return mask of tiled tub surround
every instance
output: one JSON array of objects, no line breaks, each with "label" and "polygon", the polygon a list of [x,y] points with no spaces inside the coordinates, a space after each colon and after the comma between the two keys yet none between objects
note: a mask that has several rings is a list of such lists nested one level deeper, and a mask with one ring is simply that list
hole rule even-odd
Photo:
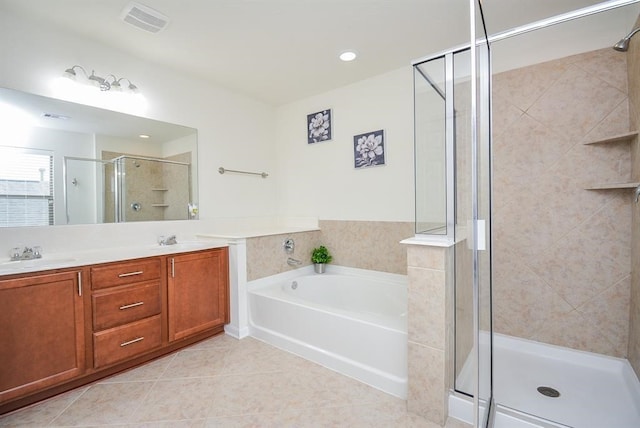
[{"label": "tiled tub surround", "polygon": [[498,74],[494,79],[494,146],[493,279],[495,332],[618,357],[626,357],[629,326],[630,255],[631,247],[631,190],[589,191],[584,189],[593,184],[631,181],[629,141],[604,145],[586,145],[582,143],[629,132],[626,56],[607,48]]},{"label": "tiled tub surround", "polygon": [[[302,261],[302,266],[311,265],[310,255],[313,248],[323,244],[329,249],[333,257],[332,263],[341,266],[399,274],[406,274],[406,251],[399,242],[414,234],[414,224],[410,222],[348,221],[336,220],[320,220],[319,225],[320,230],[316,231],[253,237],[248,237],[246,241],[247,263],[247,280],[250,281],[288,271],[297,267],[287,265],[286,261],[289,256]],[[284,251],[282,242],[289,237],[294,238],[296,246],[294,254],[288,256]]]}]

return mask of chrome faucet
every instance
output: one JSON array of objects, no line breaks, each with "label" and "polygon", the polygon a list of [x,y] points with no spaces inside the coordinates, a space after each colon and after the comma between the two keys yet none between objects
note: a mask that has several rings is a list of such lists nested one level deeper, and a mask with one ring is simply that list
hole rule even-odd
[{"label": "chrome faucet", "polygon": [[13,248],[10,253],[10,260],[13,261],[26,260],[30,260],[42,258],[42,252],[40,246],[35,246],[33,247],[24,247],[22,250],[18,247]]},{"label": "chrome faucet", "polygon": [[171,235],[166,237],[164,236],[159,236],[158,239],[158,244],[161,246],[169,245],[173,245],[177,244],[176,235]]}]

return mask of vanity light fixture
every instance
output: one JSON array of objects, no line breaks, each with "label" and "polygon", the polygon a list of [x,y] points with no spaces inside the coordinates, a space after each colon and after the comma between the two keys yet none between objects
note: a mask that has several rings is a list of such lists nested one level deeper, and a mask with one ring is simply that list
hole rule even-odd
[{"label": "vanity light fixture", "polygon": [[[65,70],[63,76],[77,82],[78,75],[76,69],[81,70],[88,83],[98,87],[102,91],[108,91],[112,90],[117,91],[127,91],[135,94],[138,93],[138,88],[127,78],[122,77],[118,79],[115,75],[110,74],[105,78],[96,75],[93,69],[90,76],[83,67],[75,64],[74,66]],[[129,85],[124,86],[120,83],[125,80]]]},{"label": "vanity light fixture", "polygon": [[344,51],[346,52],[342,52],[339,56],[340,60],[347,62],[355,60],[357,56],[357,53],[354,51]]},{"label": "vanity light fixture", "polygon": [[145,134],[140,134],[138,137],[142,139],[149,139],[150,137],[149,135]]}]

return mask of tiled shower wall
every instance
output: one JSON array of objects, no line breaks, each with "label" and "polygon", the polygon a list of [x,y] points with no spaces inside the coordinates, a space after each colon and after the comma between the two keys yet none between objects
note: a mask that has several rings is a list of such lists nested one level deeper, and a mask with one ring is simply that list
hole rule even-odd
[{"label": "tiled shower wall", "polygon": [[[636,204],[633,207],[632,228],[632,270],[631,289],[629,343],[628,358],[638,377],[640,377],[640,211],[640,205]],[[640,130],[640,38],[636,34],[636,38],[631,40],[630,47],[627,54],[629,90],[629,103],[631,123],[631,129]],[[640,181],[640,153],[638,149],[639,140],[637,136],[632,145],[632,176],[634,181]],[[640,17],[636,22],[634,28],[640,25]]]},{"label": "tiled shower wall", "polygon": [[343,221],[339,220],[321,220],[319,224],[321,231],[295,233],[251,238],[247,239],[247,279],[250,281],[294,269],[286,263],[288,255],[283,251],[283,241],[290,236],[296,243],[295,253],[290,256],[303,262],[301,266],[311,265],[310,255],[313,248],[323,244],[329,249],[333,257],[332,264],[343,266],[400,274],[407,274],[406,249],[398,242],[414,235],[414,224],[410,222]]},{"label": "tiled shower wall", "polygon": [[629,111],[626,55],[608,48],[498,74],[494,79],[494,172],[493,279],[495,332],[620,357],[627,356],[629,320],[631,229],[631,190],[585,191],[591,184],[625,182],[631,180],[630,143],[626,142],[588,146],[582,143],[629,132]]}]

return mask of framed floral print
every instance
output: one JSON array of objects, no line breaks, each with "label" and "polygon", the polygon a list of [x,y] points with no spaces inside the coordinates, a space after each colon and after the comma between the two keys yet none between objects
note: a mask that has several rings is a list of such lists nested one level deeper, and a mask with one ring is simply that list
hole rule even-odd
[{"label": "framed floral print", "polygon": [[354,149],[354,165],[356,169],[374,166],[385,165],[385,155],[384,130],[377,130],[357,135],[353,137]]},{"label": "framed floral print", "polygon": [[327,141],[332,139],[332,124],[331,109],[325,110],[307,115],[308,144],[311,144],[319,142]]}]

